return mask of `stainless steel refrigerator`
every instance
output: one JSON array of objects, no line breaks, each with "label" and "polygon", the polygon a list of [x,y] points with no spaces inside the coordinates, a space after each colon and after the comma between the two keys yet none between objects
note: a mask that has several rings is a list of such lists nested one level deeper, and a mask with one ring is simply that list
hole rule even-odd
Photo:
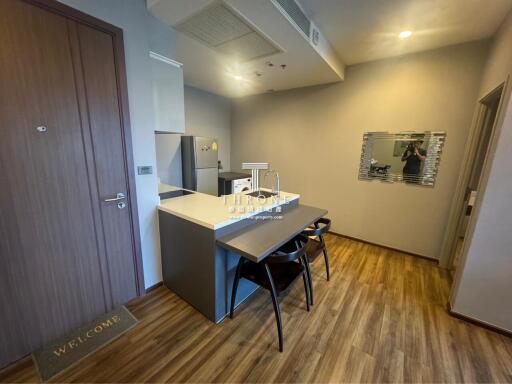
[{"label": "stainless steel refrigerator", "polygon": [[181,136],[182,167],[183,188],[217,196],[218,194],[218,147],[216,139],[197,136]]}]

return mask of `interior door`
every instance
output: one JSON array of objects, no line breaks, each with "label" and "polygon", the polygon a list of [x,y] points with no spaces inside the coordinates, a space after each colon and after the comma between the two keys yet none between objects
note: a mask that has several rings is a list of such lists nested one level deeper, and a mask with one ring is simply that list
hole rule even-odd
[{"label": "interior door", "polygon": [[[111,36],[76,23],[62,16],[20,0],[0,0],[0,293],[0,367],[26,354],[50,340],[61,335],[136,295],[137,286],[132,218],[129,209],[117,207],[117,202],[104,202],[120,192],[129,197],[126,159],[122,136],[115,66]],[[130,199],[122,199],[126,205]]]},{"label": "interior door", "polygon": [[135,248],[131,212],[128,208],[129,194],[128,171],[123,143],[121,119],[112,35],[75,22],[77,30],[81,63],[77,57],[75,67],[82,70],[84,87],[79,87],[85,94],[86,105],[82,105],[82,110],[86,108],[94,156],[94,174],[97,185],[97,193],[95,197],[99,201],[101,213],[101,221],[105,238],[108,274],[113,305],[119,306],[137,295],[137,275],[135,269]]}]

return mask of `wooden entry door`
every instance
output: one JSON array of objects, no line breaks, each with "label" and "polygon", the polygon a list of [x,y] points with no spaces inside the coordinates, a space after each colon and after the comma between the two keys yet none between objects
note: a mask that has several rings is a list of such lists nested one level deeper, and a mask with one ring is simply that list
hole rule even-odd
[{"label": "wooden entry door", "polygon": [[52,1],[0,0],[0,320],[0,367],[28,353],[42,344],[139,295],[142,286],[138,232],[128,127],[121,32],[115,28],[91,18],[85,24],[86,16]]}]

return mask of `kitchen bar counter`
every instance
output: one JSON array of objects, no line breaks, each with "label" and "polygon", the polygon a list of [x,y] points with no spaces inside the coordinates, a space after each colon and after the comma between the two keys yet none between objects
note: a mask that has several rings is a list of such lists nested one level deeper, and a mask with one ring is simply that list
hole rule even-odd
[{"label": "kitchen bar counter", "polygon": [[[235,271],[240,257],[246,257],[259,262],[267,252],[271,252],[317,219],[325,214],[326,210],[299,205],[299,195],[281,192],[279,199],[269,198],[262,201],[255,198],[248,199],[245,193],[223,197],[218,197],[197,193],[162,200],[158,208],[162,262],[162,273],[165,286],[175,293],[212,321],[218,323],[224,318],[229,309],[231,288]],[[238,305],[256,290],[257,286],[246,280],[242,280],[239,285],[236,304]],[[172,188],[160,188],[164,192],[172,192]]]}]

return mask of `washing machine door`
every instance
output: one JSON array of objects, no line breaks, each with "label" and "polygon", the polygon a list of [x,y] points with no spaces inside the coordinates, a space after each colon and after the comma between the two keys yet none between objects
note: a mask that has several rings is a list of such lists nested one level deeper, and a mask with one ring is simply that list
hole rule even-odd
[{"label": "washing machine door", "polygon": [[241,179],[233,180],[232,194],[233,193],[238,193],[251,190],[252,186],[252,178],[244,178],[246,179]]}]

